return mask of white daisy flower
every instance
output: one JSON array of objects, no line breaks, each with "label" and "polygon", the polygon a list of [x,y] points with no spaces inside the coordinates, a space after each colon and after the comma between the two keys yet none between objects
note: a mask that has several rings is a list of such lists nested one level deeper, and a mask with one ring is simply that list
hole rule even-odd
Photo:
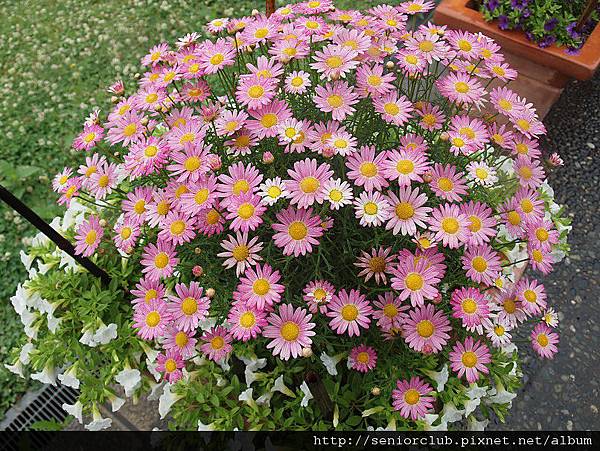
[{"label": "white daisy flower", "polygon": [[489,187],[494,185],[498,180],[497,174],[495,169],[483,162],[473,161],[467,165],[467,177],[471,180],[476,184],[483,186]]},{"label": "white daisy flower", "polygon": [[269,206],[273,205],[280,199],[289,197],[290,193],[287,189],[285,184],[280,177],[276,177],[272,179],[268,179],[263,183],[259,186],[259,190],[258,195],[262,198],[261,201],[264,204]]},{"label": "white daisy flower", "polygon": [[331,179],[326,182],[323,187],[325,197],[329,202],[332,210],[338,210],[339,208],[352,202],[353,196],[352,189],[349,183],[338,178],[339,179]]}]

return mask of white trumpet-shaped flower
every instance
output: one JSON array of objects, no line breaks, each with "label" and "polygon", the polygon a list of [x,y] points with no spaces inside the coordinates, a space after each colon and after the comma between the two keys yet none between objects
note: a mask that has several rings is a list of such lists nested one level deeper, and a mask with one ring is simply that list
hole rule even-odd
[{"label": "white trumpet-shaped flower", "polygon": [[159,399],[159,407],[158,409],[161,420],[162,418],[163,420],[170,411],[172,407],[178,400],[182,398],[182,395],[180,395],[171,391],[171,384],[165,384],[163,388],[163,392]]},{"label": "white trumpet-shaped flower", "polygon": [[22,348],[19,354],[19,360],[22,364],[26,365],[29,364],[30,360],[30,354],[35,348],[34,344],[27,342]]},{"label": "white trumpet-shaped flower", "polygon": [[141,374],[139,370],[130,368],[126,368],[121,371],[115,376],[115,381],[120,384],[123,388],[125,392],[125,396],[128,397],[132,396],[135,391],[141,384]]},{"label": "white trumpet-shaped flower", "polygon": [[96,331],[93,336],[93,340],[98,344],[104,345],[117,338],[117,324],[113,323],[108,324],[110,325],[101,325]]},{"label": "white trumpet-shaped flower", "polygon": [[108,418],[103,418],[100,413],[95,405],[92,413],[93,421],[83,427],[90,431],[98,431],[109,428],[112,424],[112,419]]},{"label": "white trumpet-shaped flower", "polygon": [[457,409],[454,403],[448,401],[444,406],[442,410],[442,422],[449,423],[453,423],[459,421],[464,417],[465,411],[464,409],[462,410]]},{"label": "white trumpet-shaped flower", "polygon": [[271,387],[271,392],[279,392],[290,397],[296,397],[295,393],[285,385],[283,378],[283,374],[276,379],[272,388]]},{"label": "white trumpet-shaped flower", "polygon": [[246,402],[248,405],[253,406],[256,404],[253,398],[253,390],[252,388],[248,388],[248,389],[239,394],[238,400]]},{"label": "white trumpet-shaped flower", "polygon": [[82,402],[78,401],[74,404],[69,404],[63,403],[61,407],[66,412],[76,418],[81,425],[83,422],[83,417],[82,413],[83,407]]},{"label": "white trumpet-shaped flower", "polygon": [[46,384],[56,385],[56,376],[57,378],[56,370],[51,363],[47,363],[43,370],[39,372],[31,374],[31,378],[39,381]]},{"label": "white trumpet-shaped flower", "polygon": [[336,355],[332,357],[324,352],[320,355],[320,359],[324,365],[327,371],[330,375],[335,376],[338,374],[336,366],[342,359],[345,355],[345,353],[341,353]]},{"label": "white trumpet-shaped flower", "polygon": [[440,371],[424,370],[425,374],[436,383],[436,391],[439,392],[443,391],[446,383],[447,383],[449,375],[448,364],[445,364]]},{"label": "white trumpet-shaped flower", "polygon": [[314,398],[308,386],[305,381],[303,381],[300,387],[300,388],[304,395],[300,405],[303,407],[307,407],[310,400]]},{"label": "white trumpet-shaped flower", "polygon": [[489,420],[485,419],[481,421],[478,421],[476,417],[472,415],[468,417],[467,428],[470,431],[484,431],[488,424],[489,424]]},{"label": "white trumpet-shaped flower", "polygon": [[80,385],[80,381],[77,377],[77,364],[74,364],[66,371],[58,375],[58,378],[62,385],[70,387],[74,389],[78,389]]},{"label": "white trumpet-shaped flower", "polygon": [[200,420],[198,420],[198,426],[197,431],[203,432],[214,431],[215,431],[214,423],[206,424],[205,424]]},{"label": "white trumpet-shaped flower", "polygon": [[23,363],[19,360],[17,360],[14,365],[4,364],[4,365],[6,369],[12,373],[17,375],[21,377],[25,377],[23,372],[24,368]]}]

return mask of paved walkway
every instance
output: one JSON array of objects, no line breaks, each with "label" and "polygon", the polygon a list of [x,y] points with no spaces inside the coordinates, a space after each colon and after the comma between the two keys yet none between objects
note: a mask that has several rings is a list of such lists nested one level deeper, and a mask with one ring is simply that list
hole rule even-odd
[{"label": "paved walkway", "polygon": [[559,330],[561,337],[559,352],[553,361],[542,361],[529,355],[525,361],[526,383],[504,425],[494,425],[493,429],[560,430],[600,430],[600,299],[600,160],[600,73],[590,82],[571,82],[544,121],[548,130],[546,149],[560,153],[566,166],[550,175],[550,182],[555,191],[557,202],[567,204],[570,212],[574,214],[573,229],[570,237],[571,255],[543,280],[549,296],[549,301],[560,314]]}]

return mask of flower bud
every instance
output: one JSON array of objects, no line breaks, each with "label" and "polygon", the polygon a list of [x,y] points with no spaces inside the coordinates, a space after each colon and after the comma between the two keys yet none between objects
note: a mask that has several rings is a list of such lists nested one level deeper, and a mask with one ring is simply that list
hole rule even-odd
[{"label": "flower bud", "polygon": [[199,277],[203,274],[203,270],[202,266],[197,265],[193,267],[192,272],[194,276]]},{"label": "flower bud", "polygon": [[443,141],[448,141],[449,139],[449,134],[446,132],[442,132],[440,136],[440,139]]},{"label": "flower bud", "polygon": [[422,176],[423,180],[425,183],[429,183],[432,181],[433,177],[432,173],[428,171]]},{"label": "flower bud", "polygon": [[100,219],[99,221],[99,225],[104,228],[105,226],[106,228],[107,223],[108,222],[104,219]]},{"label": "flower bud", "polygon": [[274,156],[271,152],[267,151],[263,153],[262,158],[262,162],[265,164],[272,164],[274,161]]},{"label": "flower bud", "polygon": [[302,349],[302,356],[306,358],[311,357],[313,354],[313,352],[311,348],[305,347],[303,348]]},{"label": "flower bud", "polygon": [[260,14],[258,10],[257,9],[253,9],[251,12],[252,17],[253,16],[256,16]]},{"label": "flower bud", "polygon": [[379,396],[381,393],[381,389],[378,387],[376,386],[372,388],[371,393],[374,396]]},{"label": "flower bud", "polygon": [[332,147],[328,146],[323,149],[322,154],[325,158],[331,158],[333,157],[335,152],[334,151]]},{"label": "flower bud", "polygon": [[196,254],[200,254],[201,252],[201,248],[197,247],[194,248],[194,253]]},{"label": "flower bud", "polygon": [[216,293],[214,289],[212,288],[208,288],[206,291],[206,296],[210,299],[212,299],[215,295]]},{"label": "flower bud", "polygon": [[210,169],[214,171],[215,171],[219,170],[222,166],[222,162],[220,156],[216,155],[215,155],[211,157],[209,164]]},{"label": "flower bud", "polygon": [[140,121],[141,124],[145,126],[148,124],[149,120],[147,117],[143,117]]},{"label": "flower bud", "polygon": [[392,61],[387,61],[386,63],[386,67],[389,69],[393,69],[395,67],[395,63]]},{"label": "flower bud", "polygon": [[117,103],[119,100],[120,99],[116,96],[112,96],[110,100],[111,100],[112,103]]}]

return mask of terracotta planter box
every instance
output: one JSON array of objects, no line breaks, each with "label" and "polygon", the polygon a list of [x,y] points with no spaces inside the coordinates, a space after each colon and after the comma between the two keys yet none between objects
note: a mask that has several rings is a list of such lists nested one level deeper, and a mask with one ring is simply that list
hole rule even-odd
[{"label": "terracotta planter box", "polygon": [[537,107],[539,115],[543,118],[560,95],[567,82],[572,79],[587,80],[593,76],[600,63],[600,25],[596,27],[585,43],[578,55],[567,55],[562,47],[553,46],[543,49],[526,39],[524,32],[512,30],[500,30],[495,22],[486,22],[480,12],[472,7],[472,0],[443,0],[434,13],[434,23],[447,25],[451,28],[467,30],[473,32],[481,32],[493,39],[501,46],[507,61],[519,72],[519,78],[510,84],[512,89],[529,100]]}]

